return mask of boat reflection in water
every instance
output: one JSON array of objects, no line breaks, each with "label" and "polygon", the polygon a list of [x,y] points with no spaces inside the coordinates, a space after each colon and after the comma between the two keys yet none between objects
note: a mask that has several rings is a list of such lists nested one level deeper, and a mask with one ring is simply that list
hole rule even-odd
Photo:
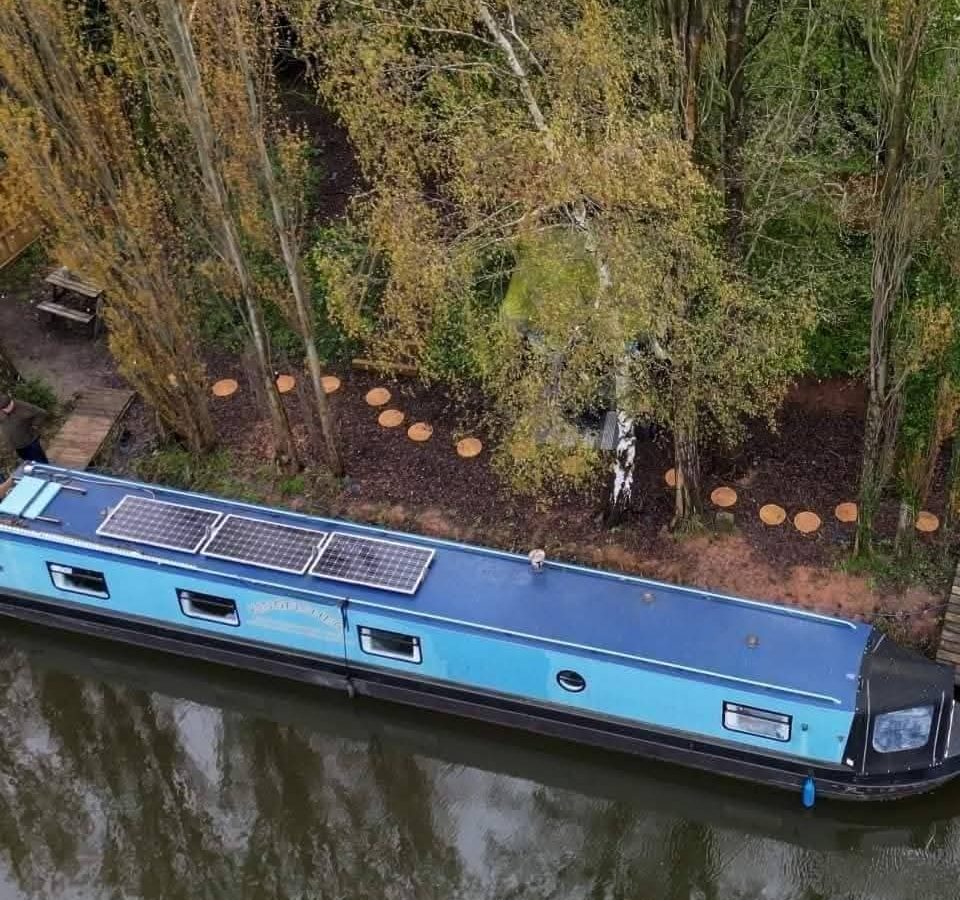
[{"label": "boat reflection in water", "polygon": [[[352,699],[277,679],[196,662],[174,661],[163,654],[126,648],[26,625],[6,624],[0,648],[4,659],[29,666],[43,701],[47,691],[61,692],[68,679],[78,695],[97,688],[111,698],[89,725],[103,731],[94,739],[96,751],[124,766],[139,766],[123,746],[110,746],[116,735],[110,716],[119,714],[134,722],[139,714],[125,706],[138,704],[179,709],[178,736],[186,748],[204,737],[190,732],[199,708],[242,723],[241,732],[224,726],[217,753],[227,759],[238,749],[226,745],[232,733],[240,739],[256,732],[296,734],[299,745],[313,750],[291,764],[305,771],[285,774],[310,781],[310,766],[348,748],[394,757],[419,758],[444,767],[517,779],[533,785],[626,805],[635,817],[667,816],[715,830],[735,830],[746,836],[768,838],[819,851],[849,851],[877,847],[922,849],[937,841],[938,831],[960,812],[960,785],[951,785],[935,795],[891,805],[832,804],[799,814],[795,800],[774,789],[716,780],[707,774],[663,764],[636,766],[629,757],[459,719],[362,698]],[[55,697],[51,713],[72,718]],[[6,669],[7,680],[17,682],[17,672]],[[115,802],[126,803],[132,799],[116,795]]]}]

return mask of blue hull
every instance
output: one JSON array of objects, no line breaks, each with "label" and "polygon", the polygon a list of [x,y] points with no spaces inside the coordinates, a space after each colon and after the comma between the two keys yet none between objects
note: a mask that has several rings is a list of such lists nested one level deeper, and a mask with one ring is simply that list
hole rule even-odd
[{"label": "blue hull", "polygon": [[668,735],[629,723],[572,714],[569,710],[526,702],[509,697],[406,678],[385,671],[344,665],[333,659],[308,658],[298,654],[207,637],[199,638],[196,634],[64,608],[38,598],[0,596],[0,615],[47,627],[295,681],[441,713],[468,718],[664,762],[676,764],[800,793],[807,778],[814,777],[819,795],[844,800],[898,799],[931,791],[960,774],[960,757],[950,765],[896,775],[861,777],[837,767],[822,767],[799,761],[775,760],[737,748],[704,743],[691,735]]},{"label": "blue hull", "polygon": [[[523,557],[45,467],[35,467],[0,506],[0,613],[189,656],[657,758],[798,791],[813,777],[819,795],[853,798],[898,797],[927,790],[956,775],[960,766],[960,726],[953,735],[953,700],[944,690],[947,674],[932,664],[890,657],[877,634],[863,624],[551,562],[539,572]],[[904,684],[902,707],[930,703],[932,725],[926,744],[908,755],[879,756],[870,748],[871,694],[863,689],[869,668],[880,666],[872,701],[876,709],[888,684]],[[273,566],[229,559],[230,545],[207,553],[220,534],[216,528],[189,534],[197,517],[220,523],[241,517],[269,530],[274,546],[247,546],[243,552],[273,551]],[[150,538],[118,532],[116,512],[126,505],[144,508],[149,517],[176,507],[175,527]],[[407,578],[407,588],[391,588],[350,570],[374,543],[382,547],[393,577]],[[308,557],[297,561],[276,535],[283,530],[325,538]],[[352,546],[353,556],[320,560],[332,537]],[[422,572],[410,578],[400,553],[428,560]]]}]

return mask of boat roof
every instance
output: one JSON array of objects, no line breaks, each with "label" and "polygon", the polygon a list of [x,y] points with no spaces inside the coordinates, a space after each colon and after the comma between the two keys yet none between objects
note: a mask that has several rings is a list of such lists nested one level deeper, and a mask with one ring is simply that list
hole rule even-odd
[{"label": "boat roof", "polygon": [[[20,469],[18,484],[0,505],[0,530],[60,543],[80,543],[102,551],[210,573],[256,587],[268,586],[294,596],[345,599],[357,604],[475,628],[616,658],[626,663],[723,683],[739,689],[848,710],[854,710],[860,666],[872,627],[825,615],[549,560],[537,572],[527,557],[470,545],[264,507],[53,466],[28,465]],[[346,536],[380,538],[434,551],[430,566],[415,592],[408,594],[306,574],[294,574],[187,552],[108,538],[96,533],[106,517],[128,495]]]}]

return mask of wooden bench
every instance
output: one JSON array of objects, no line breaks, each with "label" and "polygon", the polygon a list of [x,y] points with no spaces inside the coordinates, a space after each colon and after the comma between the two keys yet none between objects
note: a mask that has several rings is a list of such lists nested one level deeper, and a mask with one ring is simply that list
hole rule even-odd
[{"label": "wooden bench", "polygon": [[36,304],[36,308],[41,311],[85,324],[89,324],[95,319],[97,314],[94,312],[88,312],[71,308],[51,300],[41,302]]},{"label": "wooden bench", "polygon": [[[93,337],[98,334],[103,294],[102,289],[87,282],[64,267],[60,267],[52,272],[45,278],[45,282],[51,286],[54,299],[41,301],[36,304],[37,309],[48,314],[87,325],[93,324]],[[68,294],[87,302],[80,308],[62,302]]]}]

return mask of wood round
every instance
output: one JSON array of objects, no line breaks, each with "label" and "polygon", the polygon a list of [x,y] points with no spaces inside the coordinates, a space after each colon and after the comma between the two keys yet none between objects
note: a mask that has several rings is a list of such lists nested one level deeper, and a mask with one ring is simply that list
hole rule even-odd
[{"label": "wood round", "polygon": [[219,398],[226,398],[231,396],[237,392],[239,386],[237,380],[230,378],[219,380],[213,384],[212,389],[213,395]]},{"label": "wood round", "polygon": [[936,531],[939,527],[939,520],[936,515],[927,511],[921,511],[918,515],[915,522],[915,528],[924,533],[931,533]]},{"label": "wood round", "polygon": [[277,390],[282,394],[289,393],[296,385],[296,380],[293,376],[286,374],[282,374],[276,377]]},{"label": "wood round", "polygon": [[368,405],[377,407],[386,405],[391,400],[391,395],[390,391],[382,387],[370,389],[364,397]]},{"label": "wood round", "polygon": [[733,489],[726,486],[722,486],[713,490],[710,497],[712,503],[721,508],[728,508],[734,506],[737,501],[737,494]]},{"label": "wood round", "polygon": [[410,426],[407,432],[409,438],[416,442],[423,442],[427,441],[431,438],[433,431],[432,426],[424,422],[417,422]]},{"label": "wood round", "polygon": [[406,415],[402,411],[395,409],[387,409],[380,413],[378,417],[378,422],[382,427],[389,428],[393,428],[401,425]]},{"label": "wood round", "polygon": [[325,394],[330,394],[336,392],[341,386],[341,381],[337,376],[331,375],[321,377],[321,383]]},{"label": "wood round", "polygon": [[759,510],[759,516],[766,526],[779,526],[786,520],[786,512],[784,508],[776,504],[770,503],[762,506]]},{"label": "wood round", "polygon": [[809,534],[818,530],[821,525],[821,519],[817,514],[811,511],[803,511],[796,514],[793,521],[795,529],[804,534]]},{"label": "wood round", "polygon": [[675,468],[670,468],[665,472],[664,476],[664,480],[668,487],[672,488],[676,488],[676,472]]},{"label": "wood round", "polygon": [[837,520],[843,523],[856,523],[858,516],[858,508],[856,502],[842,502],[836,506],[834,513]]},{"label": "wood round", "polygon": [[479,439],[472,437],[468,437],[459,441],[455,447],[459,456],[466,459],[473,458],[479,455],[482,450],[482,444]]}]

